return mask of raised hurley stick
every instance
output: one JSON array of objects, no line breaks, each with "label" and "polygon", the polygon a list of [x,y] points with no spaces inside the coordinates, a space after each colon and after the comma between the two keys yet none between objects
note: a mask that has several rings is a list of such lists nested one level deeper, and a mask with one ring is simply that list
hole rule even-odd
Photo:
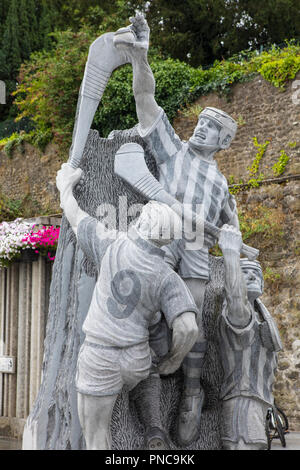
[{"label": "raised hurley stick", "polygon": [[[198,215],[185,207],[172,196],[169,194],[149,171],[144,159],[144,151],[142,147],[135,143],[128,143],[121,146],[116,154],[115,159],[114,172],[149,200],[155,200],[167,204],[181,217],[183,213],[188,220],[196,222],[196,226],[204,227],[204,231],[218,239],[221,229],[203,219]],[[251,260],[255,260],[259,254],[259,250],[242,243],[241,253]]]},{"label": "raised hurley stick", "polygon": [[116,48],[113,43],[114,33],[104,33],[92,43],[89,49],[89,53],[85,68],[84,75],[79,94],[76,120],[73,132],[73,140],[68,163],[75,169],[79,166],[94,116],[112,72],[118,67],[130,61],[124,52]]}]

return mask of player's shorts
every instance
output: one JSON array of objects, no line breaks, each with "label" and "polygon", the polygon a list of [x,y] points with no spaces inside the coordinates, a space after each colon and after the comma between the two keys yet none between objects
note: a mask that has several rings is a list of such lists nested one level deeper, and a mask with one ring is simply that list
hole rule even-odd
[{"label": "player's shorts", "polygon": [[209,261],[208,248],[204,246],[202,249],[196,250],[185,250],[185,241],[181,239],[179,240],[175,240],[171,243],[162,247],[165,253],[165,262],[169,264],[172,268],[177,271],[181,278],[197,278],[208,281],[209,277],[209,267],[208,265]]},{"label": "player's shorts", "polygon": [[265,423],[267,411],[269,405],[255,398],[243,397],[237,397],[222,401],[222,418],[221,437],[224,449],[230,449],[241,440],[250,447],[255,447],[258,449],[267,449],[267,439],[265,429]]},{"label": "player's shorts", "polygon": [[114,395],[120,393],[124,385],[129,390],[133,389],[139,382],[147,378],[149,374],[151,366],[151,356],[148,342],[124,348],[112,347],[108,347],[85,340],[80,349],[77,363],[76,382],[76,388],[78,392],[89,395],[100,396]]}]

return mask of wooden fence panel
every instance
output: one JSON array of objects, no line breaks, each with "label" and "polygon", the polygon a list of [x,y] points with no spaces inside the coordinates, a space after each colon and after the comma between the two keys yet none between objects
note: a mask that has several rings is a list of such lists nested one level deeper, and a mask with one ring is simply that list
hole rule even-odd
[{"label": "wooden fence panel", "polygon": [[[0,435],[9,435],[19,438],[25,420],[29,414],[38,392],[41,380],[45,332],[51,279],[52,264],[39,255],[38,260],[31,263],[19,262],[14,263],[8,268],[0,268]],[[14,370],[5,372],[5,365],[8,358],[13,358]]]}]

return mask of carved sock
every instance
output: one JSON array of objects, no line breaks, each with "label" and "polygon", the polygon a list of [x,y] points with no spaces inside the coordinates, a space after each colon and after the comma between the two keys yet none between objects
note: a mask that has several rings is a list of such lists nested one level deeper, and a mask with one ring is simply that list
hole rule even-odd
[{"label": "carved sock", "polygon": [[200,379],[201,375],[204,357],[206,351],[207,343],[205,340],[200,343],[200,342],[195,343],[195,344],[190,352],[186,357],[183,362],[184,384],[184,392],[189,395],[195,395],[199,394],[201,387]]},{"label": "carved sock", "polygon": [[133,393],[133,397],[138,415],[141,423],[146,427],[144,428],[157,427],[163,430],[161,419],[160,401],[161,391],[161,380],[158,374],[150,374],[150,375],[147,379],[143,381],[134,389]]}]

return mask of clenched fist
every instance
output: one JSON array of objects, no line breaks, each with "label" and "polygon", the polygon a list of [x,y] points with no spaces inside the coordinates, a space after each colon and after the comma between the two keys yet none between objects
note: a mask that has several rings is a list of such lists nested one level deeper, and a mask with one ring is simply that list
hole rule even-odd
[{"label": "clenched fist", "polygon": [[183,360],[193,346],[197,339],[198,335],[198,327],[196,321],[195,313],[191,312],[184,312],[173,321],[173,329],[172,344],[170,354],[162,361],[158,367],[160,374],[167,375],[173,373],[179,368]]},{"label": "clenched fist", "polygon": [[218,243],[222,251],[223,252],[227,250],[231,250],[233,251],[240,252],[242,247],[242,237],[240,232],[236,227],[228,225],[224,225],[221,229],[220,234],[218,239]]}]

